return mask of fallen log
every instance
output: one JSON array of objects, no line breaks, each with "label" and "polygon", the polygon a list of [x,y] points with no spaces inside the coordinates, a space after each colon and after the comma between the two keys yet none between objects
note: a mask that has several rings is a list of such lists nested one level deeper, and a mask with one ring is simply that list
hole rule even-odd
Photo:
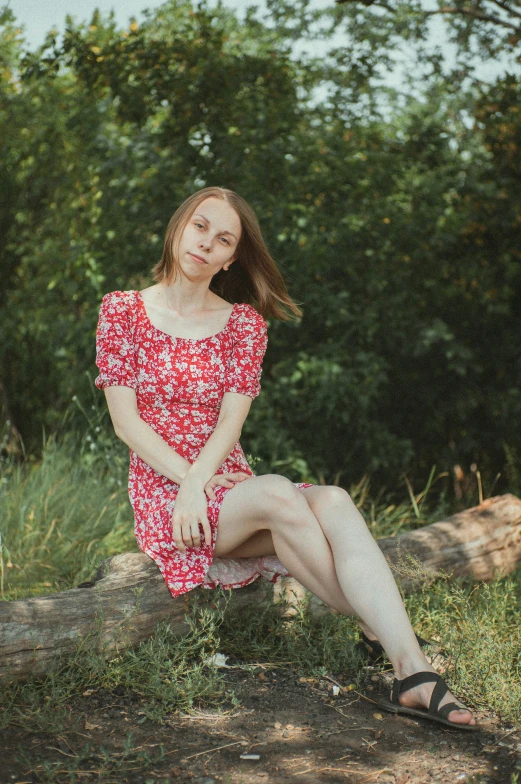
[{"label": "fallen log", "polygon": [[[57,657],[74,649],[82,642],[107,652],[122,650],[152,636],[159,621],[168,621],[175,633],[181,635],[187,632],[185,616],[191,593],[173,599],[155,563],[146,555],[137,553],[112,556],[101,565],[91,584],[63,592],[21,600],[0,602],[0,675],[21,676],[47,670]],[[400,575],[401,565],[410,555],[421,564],[424,579],[441,569],[450,575],[489,581],[498,573],[511,573],[521,561],[521,500],[510,494],[488,499],[480,505],[433,524],[393,537],[383,538],[377,542],[391,565]],[[250,604],[265,605],[273,599],[272,584],[265,580],[258,581],[233,593],[239,607]],[[286,578],[289,590],[302,595],[302,588],[293,578]],[[415,581],[405,576],[401,583],[405,589],[413,590]],[[196,592],[212,596],[210,591],[197,588]]]}]

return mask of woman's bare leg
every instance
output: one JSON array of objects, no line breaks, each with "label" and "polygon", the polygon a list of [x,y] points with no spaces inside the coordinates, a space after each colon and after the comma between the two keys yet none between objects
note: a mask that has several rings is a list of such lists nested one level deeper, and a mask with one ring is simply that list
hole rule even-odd
[{"label": "woman's bare leg", "polygon": [[252,557],[256,557],[276,555],[276,553],[271,533],[268,529],[258,531],[233,550],[227,553],[226,557],[233,558]]},{"label": "woman's bare leg", "polygon": [[[300,496],[294,485],[283,477],[270,475],[253,478],[240,484],[249,486],[245,495],[251,500],[247,515],[242,512],[237,491],[239,484],[228,492],[221,508],[215,552],[215,557],[249,557],[269,554],[263,549],[273,546],[275,553],[291,574],[328,605],[346,615],[354,615],[354,611],[347,601],[337,578],[331,549],[305,499]],[[298,574],[301,553],[294,546],[294,534],[287,543],[287,530],[295,527],[302,538],[305,553],[316,555],[317,536],[321,569],[306,572],[307,584],[301,581]],[[229,527],[225,521],[228,517],[236,519]],[[233,492],[233,510],[227,502]],[[292,509],[296,501],[299,509]],[[284,554],[281,558],[281,549]]]},{"label": "woman's bare leg", "polygon": [[[277,556],[292,575],[314,594],[332,606],[331,597],[324,586],[324,575],[331,575],[330,560],[333,553],[334,567],[345,605],[353,608],[360,617],[376,634],[382,643],[399,679],[418,671],[433,670],[419,647],[388,564],[347,493],[339,488],[315,488],[328,492],[319,496],[310,492],[313,488],[299,491],[285,478],[272,475],[251,478],[238,484],[226,494],[220,513],[215,555],[220,558],[228,555],[261,529],[270,530]],[[427,706],[433,688],[429,683],[404,694],[400,699],[403,704]],[[467,710],[450,712],[450,721],[475,724]],[[452,695],[447,695],[441,703],[452,701]]]},{"label": "woman's bare leg", "polygon": [[[357,616],[354,610],[348,603],[338,582],[331,548],[329,561],[326,565],[327,571],[323,576],[323,589],[328,598],[324,600],[327,605],[347,616]],[[236,558],[277,555],[270,530],[266,529],[257,532],[236,548],[226,555],[230,558]],[[372,630],[357,617],[358,624],[370,639],[377,639]]]}]

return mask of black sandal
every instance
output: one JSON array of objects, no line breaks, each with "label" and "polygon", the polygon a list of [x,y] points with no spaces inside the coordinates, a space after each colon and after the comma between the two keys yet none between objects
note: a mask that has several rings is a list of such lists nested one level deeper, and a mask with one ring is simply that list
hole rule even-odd
[{"label": "black sandal", "polygon": [[[361,640],[357,646],[362,653],[369,658],[372,663],[377,664],[384,662],[386,656],[382,644],[377,640],[371,640],[361,631]],[[426,640],[418,635],[415,635],[421,649],[431,644],[430,641]]]},{"label": "black sandal", "polygon": [[[379,699],[376,703],[385,710],[399,714],[405,714],[432,720],[457,729],[468,730],[479,730],[477,725],[462,724],[449,721],[447,717],[453,710],[469,710],[455,702],[451,702],[439,707],[441,701],[449,689],[442,677],[436,673],[422,671],[409,676],[402,680],[394,679],[391,697],[390,701]],[[398,702],[400,694],[417,686],[429,682],[435,682],[436,684],[431,697],[428,709],[405,707]]]}]

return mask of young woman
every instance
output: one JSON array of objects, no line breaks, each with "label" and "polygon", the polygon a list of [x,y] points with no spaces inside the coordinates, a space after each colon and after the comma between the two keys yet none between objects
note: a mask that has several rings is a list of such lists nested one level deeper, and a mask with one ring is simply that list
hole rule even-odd
[{"label": "young woman", "polygon": [[176,212],[168,225],[162,258],[154,270],[156,284],[141,291],[115,291],[103,297],[97,334],[98,388],[104,389],[115,432],[130,448],[129,494],[135,513],[135,530],[139,547],[157,563],[174,597],[200,584],[211,585],[212,558],[231,559],[227,577],[218,580],[227,587],[237,587],[253,580],[262,570],[237,574],[237,564],[254,564],[253,556],[278,556],[268,561],[273,571],[288,572],[320,599],[344,614],[357,614],[367,639],[377,648],[380,642],[392,663],[396,677],[388,709],[425,716],[461,728],[472,729],[476,722],[468,710],[456,704],[446,686],[427,661],[414,634],[389,567],[347,492],[340,488],[295,484],[279,475],[253,476],[238,441],[252,401],[260,391],[259,378],[267,341],[266,315],[282,319],[301,313],[288,294],[280,273],[265,246],[255,214],[243,199],[228,189],[206,188],[189,197]]}]

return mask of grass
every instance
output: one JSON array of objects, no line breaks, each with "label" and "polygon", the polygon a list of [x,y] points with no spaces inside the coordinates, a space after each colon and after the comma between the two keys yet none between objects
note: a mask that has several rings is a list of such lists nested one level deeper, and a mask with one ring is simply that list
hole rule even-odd
[{"label": "grass", "polygon": [[85,580],[102,560],[115,553],[138,550],[133,533],[133,517],[126,490],[126,466],[124,457],[114,447],[113,454],[87,438],[80,442],[71,436],[59,442],[54,438],[48,439],[39,462],[27,460],[22,463],[4,459],[0,490],[0,598],[17,599],[71,588]]},{"label": "grass", "polygon": [[[0,689],[0,726],[19,725],[31,730],[58,732],[71,722],[70,702],[87,690],[104,689],[121,695],[139,697],[144,716],[158,722],[176,710],[189,711],[196,707],[233,705],[235,698],[228,690],[221,671],[204,662],[219,651],[250,668],[262,661],[289,667],[303,676],[331,675],[360,687],[366,677],[356,646],[357,637],[353,620],[333,613],[315,619],[303,608],[296,615],[285,617],[271,605],[260,612],[257,607],[235,609],[233,591],[226,609],[210,606],[194,597],[188,617],[190,632],[185,638],[175,638],[167,624],[159,626],[155,637],[128,651],[106,658],[87,640],[43,678],[34,677],[22,682],[5,683]],[[440,580],[405,600],[415,628],[425,637],[440,636],[449,654],[448,679],[460,697],[474,707],[492,709],[506,722],[521,725],[521,633],[518,622],[521,605],[521,579],[510,576],[487,585],[468,585]]]},{"label": "grass", "polygon": [[[98,775],[98,782],[105,784],[121,784],[122,779],[129,773],[138,771],[146,773],[154,766],[162,762],[165,756],[164,746],[160,745],[155,751],[149,752],[145,749],[135,748],[132,733],[128,733],[121,752],[109,751],[102,746],[94,749],[88,742],[73,755],[69,755],[72,759],[63,759],[57,762],[44,761],[36,766],[33,759],[23,750],[19,758],[24,764],[38,776],[38,781],[42,784],[57,784],[67,780],[73,784],[86,776]],[[161,784],[155,775],[142,781],[146,784]],[[172,781],[168,776],[163,781]]]},{"label": "grass", "polygon": [[413,625],[427,638],[439,637],[449,654],[448,679],[459,697],[476,708],[492,710],[506,722],[521,725],[521,629],[517,620],[521,609],[521,575],[519,571],[514,575],[493,581],[489,584],[439,580],[420,592],[406,597],[405,602]]},{"label": "grass", "polygon": [[[233,591],[226,612],[193,598],[188,618],[190,629],[188,636],[176,639],[167,625],[159,626],[156,635],[133,650],[106,657],[86,638],[73,654],[58,662],[48,675],[0,685],[0,726],[17,725],[32,731],[58,732],[72,721],[71,702],[86,691],[103,689],[139,699],[144,718],[160,721],[173,712],[197,707],[233,705],[235,700],[219,670],[204,662],[216,652],[227,654],[249,667],[260,661],[289,666],[303,676],[336,675],[359,686],[364,676],[356,646],[355,622],[332,613],[316,619],[304,610],[284,618],[273,607],[234,609]],[[86,437],[79,443],[71,438],[48,440],[40,462],[4,463],[0,502],[2,533],[0,562],[2,597],[7,600],[68,588],[86,579],[101,560],[118,552],[136,549],[132,531],[132,517],[126,494],[126,457],[116,444],[98,440],[95,420]],[[521,608],[521,577],[520,573],[483,585],[440,579],[429,583],[405,599],[415,629],[425,637],[439,636],[450,655],[448,677],[456,692],[472,706],[494,710],[506,722],[521,724],[521,631],[518,621]],[[374,536],[382,536],[430,522],[451,512],[443,493],[432,503],[425,490],[417,494],[405,486],[402,505],[372,498],[367,478],[351,489],[351,495],[363,511]],[[106,769],[107,781],[118,772]],[[432,472],[430,487],[438,481]],[[53,781],[51,769],[46,780]]]}]

